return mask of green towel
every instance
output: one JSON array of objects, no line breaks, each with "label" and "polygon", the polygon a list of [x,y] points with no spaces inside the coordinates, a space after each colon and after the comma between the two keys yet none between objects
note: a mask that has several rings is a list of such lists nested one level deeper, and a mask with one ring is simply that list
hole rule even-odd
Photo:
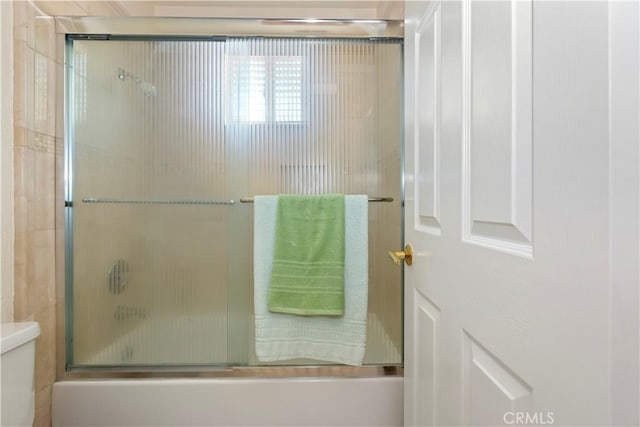
[{"label": "green towel", "polygon": [[280,195],[278,201],[273,266],[268,298],[268,309],[273,312],[310,316],[317,315],[338,316],[344,314],[344,271],[345,239],[344,195],[305,196],[293,195]]}]

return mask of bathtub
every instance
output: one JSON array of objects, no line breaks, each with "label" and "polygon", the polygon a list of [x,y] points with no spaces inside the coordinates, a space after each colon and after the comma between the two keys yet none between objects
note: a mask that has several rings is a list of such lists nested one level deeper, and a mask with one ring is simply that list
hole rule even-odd
[{"label": "bathtub", "polygon": [[[146,371],[116,373],[94,367],[124,364],[155,365],[177,360],[194,364],[225,362],[227,355],[226,338],[228,333],[225,319],[209,314],[197,315],[192,314],[165,318],[149,315],[136,327],[81,361],[81,370],[68,374],[66,379],[53,385],[53,425],[90,427],[185,426],[401,426],[403,419],[403,378],[397,374],[387,375],[382,367],[374,366],[356,367],[331,365],[301,366],[264,366],[224,369],[217,371],[201,372],[181,371],[155,372],[151,369]],[[366,364],[369,357],[401,361],[400,355],[375,315],[368,319]]]},{"label": "bathtub", "polygon": [[88,380],[73,380],[54,383],[53,389],[53,426],[128,426],[324,426],[403,426],[403,377],[390,376],[374,378],[231,378]]}]

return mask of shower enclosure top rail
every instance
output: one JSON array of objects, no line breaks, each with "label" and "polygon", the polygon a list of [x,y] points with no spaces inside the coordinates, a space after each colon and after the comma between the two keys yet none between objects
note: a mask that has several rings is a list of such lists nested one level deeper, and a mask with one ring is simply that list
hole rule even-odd
[{"label": "shower enclosure top rail", "polygon": [[144,17],[66,17],[60,16],[55,18],[56,32],[73,35],[95,35],[108,38],[120,36],[144,36],[217,37],[308,37],[329,38],[333,37],[356,38],[402,39],[404,35],[404,21],[400,19],[260,19],[230,18]]},{"label": "shower enclosure top rail", "polygon": [[122,204],[159,204],[182,205],[180,204],[189,205],[232,205],[236,202],[233,200],[139,200],[121,199],[99,198],[88,197],[82,199],[82,203],[99,203]]},{"label": "shower enclosure top rail", "polygon": [[[392,202],[394,201],[393,197],[376,197],[370,196],[372,197],[368,197],[368,201],[371,202]],[[242,203],[254,203],[254,198],[252,197],[245,197],[238,200]]]}]

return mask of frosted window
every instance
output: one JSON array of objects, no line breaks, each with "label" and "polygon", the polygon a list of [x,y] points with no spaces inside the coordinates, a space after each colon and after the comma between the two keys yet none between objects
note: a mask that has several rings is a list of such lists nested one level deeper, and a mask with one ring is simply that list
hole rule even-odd
[{"label": "frosted window", "polygon": [[229,85],[228,113],[227,122],[231,124],[272,123],[294,123],[302,121],[303,64],[302,57],[268,56],[229,56],[227,77]]}]

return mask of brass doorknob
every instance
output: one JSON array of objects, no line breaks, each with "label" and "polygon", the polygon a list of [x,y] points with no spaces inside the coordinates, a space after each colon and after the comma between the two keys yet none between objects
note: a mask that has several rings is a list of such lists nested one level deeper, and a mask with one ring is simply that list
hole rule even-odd
[{"label": "brass doorknob", "polygon": [[404,260],[407,265],[410,266],[412,265],[413,249],[411,245],[407,244],[404,249],[404,251],[389,251],[388,253],[390,258],[394,261],[396,265],[400,265],[401,261]]}]

